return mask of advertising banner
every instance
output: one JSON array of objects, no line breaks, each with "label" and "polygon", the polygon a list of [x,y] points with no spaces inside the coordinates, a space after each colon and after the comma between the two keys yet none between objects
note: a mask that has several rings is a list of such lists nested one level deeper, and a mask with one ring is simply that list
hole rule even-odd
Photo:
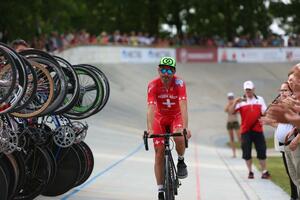
[{"label": "advertising banner", "polygon": [[176,51],[177,61],[183,63],[188,63],[207,62],[217,62],[217,49],[210,49],[192,48],[178,48]]},{"label": "advertising banner", "polygon": [[175,49],[167,48],[133,48],[127,47],[129,48],[121,48],[120,51],[120,57],[122,62],[133,63],[158,63],[160,58],[166,56],[176,57],[175,56]]},{"label": "advertising banner", "polygon": [[296,62],[294,61],[300,62],[300,48],[296,48],[296,47],[294,48],[284,48],[285,55],[286,57],[286,61],[292,62]]},{"label": "advertising banner", "polygon": [[222,63],[223,62],[227,62],[248,63],[262,63],[283,62],[300,61],[300,48],[219,48],[218,51],[218,62]]}]

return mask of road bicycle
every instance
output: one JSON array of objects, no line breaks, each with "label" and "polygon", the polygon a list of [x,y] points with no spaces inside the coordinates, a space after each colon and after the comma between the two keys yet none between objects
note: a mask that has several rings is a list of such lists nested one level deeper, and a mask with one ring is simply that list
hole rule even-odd
[{"label": "road bicycle", "polygon": [[172,155],[172,147],[170,147],[170,139],[173,137],[177,137],[184,136],[185,146],[188,149],[187,130],[183,128],[183,132],[171,133],[170,128],[169,126],[166,126],[166,133],[156,134],[150,134],[149,135],[147,131],[144,131],[143,140],[144,138],[144,143],[146,151],[150,150],[149,149],[148,144],[148,138],[164,138],[164,148],[165,146],[164,155],[164,189],[165,199],[168,200],[173,200],[175,199],[175,195],[178,195],[178,189],[181,184],[178,178],[177,172],[174,161]]}]

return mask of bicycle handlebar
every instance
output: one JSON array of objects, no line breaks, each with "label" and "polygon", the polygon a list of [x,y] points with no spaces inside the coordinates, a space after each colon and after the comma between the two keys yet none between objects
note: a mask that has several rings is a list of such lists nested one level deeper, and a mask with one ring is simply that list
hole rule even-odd
[{"label": "bicycle handlebar", "polygon": [[173,137],[184,136],[185,143],[185,147],[188,148],[187,129],[183,129],[183,134],[180,132],[174,133],[158,134],[151,134],[149,135],[147,131],[144,131],[143,139],[144,141],[145,150],[148,151],[149,149],[148,142],[148,138],[168,138]]},{"label": "bicycle handlebar", "polygon": [[176,133],[172,133],[160,134],[154,134],[148,135],[148,138],[160,138],[175,137],[182,136],[182,133],[180,132]]}]

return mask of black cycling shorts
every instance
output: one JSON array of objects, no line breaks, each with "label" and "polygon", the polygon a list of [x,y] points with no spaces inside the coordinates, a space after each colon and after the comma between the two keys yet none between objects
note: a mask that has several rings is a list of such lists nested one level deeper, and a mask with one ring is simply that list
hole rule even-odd
[{"label": "black cycling shorts", "polygon": [[246,160],[250,160],[252,157],[251,153],[252,147],[252,143],[254,143],[257,154],[257,158],[261,160],[265,160],[266,158],[266,143],[264,135],[262,132],[249,131],[249,132],[242,134],[241,133],[241,138],[242,154],[242,158]]}]

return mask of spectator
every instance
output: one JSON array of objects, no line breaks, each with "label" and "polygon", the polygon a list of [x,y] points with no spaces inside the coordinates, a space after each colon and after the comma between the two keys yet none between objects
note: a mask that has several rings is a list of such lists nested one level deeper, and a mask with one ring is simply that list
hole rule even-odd
[{"label": "spectator", "polygon": [[138,37],[136,36],[136,32],[135,31],[131,31],[130,38],[129,39],[130,45],[134,46],[138,46]]},{"label": "spectator", "polygon": [[[262,119],[262,122],[267,125],[269,125],[276,128],[275,133],[274,142],[275,144],[275,148],[281,152],[285,169],[289,178],[291,195],[291,200],[296,200],[298,197],[297,187],[293,182],[291,177],[289,171],[285,154],[284,145],[285,147],[285,139],[287,136],[293,129],[294,128],[292,124],[282,123],[278,123],[274,120],[270,119],[267,114],[267,116]],[[290,87],[288,82],[284,82],[281,86],[280,91],[280,95],[275,99],[274,103],[277,103],[278,101],[282,101],[292,95],[292,91]],[[291,78],[292,74],[288,77]]]},{"label": "spectator", "polygon": [[236,156],[236,151],[234,135],[235,133],[238,140],[239,142],[240,140],[239,128],[240,128],[238,120],[237,115],[236,113],[233,114],[229,112],[229,109],[232,105],[234,101],[234,94],[231,92],[227,94],[228,102],[224,109],[227,114],[228,114],[227,121],[227,125],[226,125],[230,140],[230,145],[232,149],[233,154],[233,158],[237,157]]},{"label": "spectator", "polygon": [[257,32],[254,39],[252,41],[252,46],[257,47],[261,47],[262,46],[263,36],[258,32]]},{"label": "spectator", "polygon": [[21,39],[16,39],[18,40],[14,40],[11,44],[12,48],[17,52],[19,52],[23,50],[25,50],[29,48],[29,45],[25,40]]},{"label": "spectator", "polygon": [[103,45],[108,45],[109,41],[109,37],[105,31],[103,31],[100,36],[100,44]]},{"label": "spectator", "polygon": [[299,130],[300,132],[300,114],[299,116],[300,110],[300,63],[295,65],[292,70],[293,74],[289,78],[289,84],[293,92],[293,96],[285,99],[281,101],[276,104],[271,106],[267,113],[269,118],[274,120],[279,123],[288,123],[292,124],[295,128],[285,137],[284,146],[285,156],[290,176],[294,183],[297,187],[298,191],[298,195],[299,197],[300,185],[300,149],[299,145],[300,137]]},{"label": "spectator", "polygon": [[254,142],[257,153],[257,157],[259,160],[260,165],[262,170],[262,174],[261,178],[266,179],[270,178],[270,174],[267,170],[266,163],[266,145],[265,138],[263,132],[263,128],[261,122],[259,121],[260,117],[265,113],[266,107],[265,102],[263,98],[255,95],[254,90],[255,90],[254,85],[252,81],[247,81],[243,83],[245,95],[241,98],[241,97],[235,99],[233,105],[229,108],[229,112],[234,113],[239,112],[241,116],[241,130],[242,150],[243,158],[246,162],[247,167],[249,172],[248,175],[249,180],[254,178],[254,174],[252,170],[252,157],[251,153],[252,149],[252,144]]},{"label": "spectator", "polygon": [[122,40],[122,38],[119,30],[116,30],[114,33],[113,38],[113,42],[116,46],[116,44],[120,44]]}]

